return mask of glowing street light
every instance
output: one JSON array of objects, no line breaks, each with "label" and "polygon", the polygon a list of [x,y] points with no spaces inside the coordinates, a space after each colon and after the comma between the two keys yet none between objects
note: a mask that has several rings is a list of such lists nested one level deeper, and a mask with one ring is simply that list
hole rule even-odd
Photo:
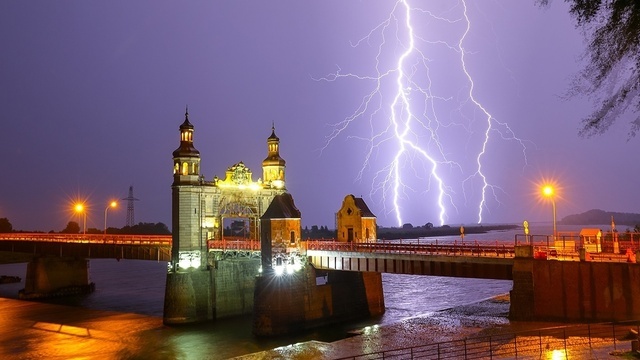
[{"label": "glowing street light", "polygon": [[83,215],[84,220],[83,223],[83,234],[87,235],[86,234],[86,215],[87,217],[85,206],[81,203],[77,203],[74,208],[77,213],[82,213]]},{"label": "glowing street light", "polygon": [[551,199],[553,211],[553,234],[554,244],[556,239],[557,234],[556,225],[556,214],[555,193],[555,189],[550,185],[546,185],[542,188],[542,192],[543,196]]},{"label": "glowing street light", "polygon": [[117,207],[117,202],[115,201],[111,201],[107,207],[105,208],[104,215],[104,232],[105,236],[107,232],[107,212],[110,207],[115,208]]}]

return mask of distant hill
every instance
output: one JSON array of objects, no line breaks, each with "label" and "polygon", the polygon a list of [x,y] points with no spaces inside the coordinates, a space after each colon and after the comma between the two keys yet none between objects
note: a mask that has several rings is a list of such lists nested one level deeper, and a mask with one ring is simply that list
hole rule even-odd
[{"label": "distant hill", "polygon": [[598,209],[593,209],[580,214],[569,215],[562,218],[558,223],[565,225],[595,225],[610,224],[612,215],[616,225],[624,225],[634,227],[640,224],[640,214],[634,213],[630,213],[610,212]]}]

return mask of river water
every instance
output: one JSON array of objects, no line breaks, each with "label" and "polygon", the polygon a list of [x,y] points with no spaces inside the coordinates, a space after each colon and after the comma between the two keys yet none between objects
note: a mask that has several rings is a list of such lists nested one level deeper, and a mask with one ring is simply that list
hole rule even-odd
[{"label": "river water", "polygon": [[[386,311],[380,318],[334,326],[297,335],[272,339],[255,339],[251,333],[251,317],[225,319],[209,324],[158,330],[147,336],[156,337],[161,333],[163,343],[179,344],[178,357],[198,359],[225,359],[306,341],[331,342],[348,337],[352,333],[371,325],[385,326],[397,324],[415,317],[427,318],[443,310],[471,304],[509,292],[512,285],[511,281],[383,274],[383,283]],[[83,309],[103,310],[142,315],[161,321],[163,307],[167,262],[105,259],[90,260],[90,276],[96,287],[95,293],[84,296],[51,300],[46,303],[72,306]],[[465,242],[513,241],[516,234],[522,234],[522,229],[465,236]],[[10,275],[24,277],[26,273],[26,264],[0,264],[0,275]],[[0,285],[0,297],[16,299],[18,291],[24,287],[24,280],[20,283]],[[538,224],[538,229],[531,225],[531,234],[548,234],[552,233],[550,224]],[[438,237],[439,243],[460,241],[460,236]],[[558,231],[579,231],[580,227],[559,227]],[[153,353],[140,350],[135,357],[144,357]],[[437,239],[420,239],[420,242],[429,242]]]}]

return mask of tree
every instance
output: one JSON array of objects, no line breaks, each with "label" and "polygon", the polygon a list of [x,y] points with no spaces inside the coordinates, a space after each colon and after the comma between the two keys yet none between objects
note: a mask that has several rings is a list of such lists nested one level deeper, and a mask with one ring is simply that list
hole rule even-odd
[{"label": "tree", "polygon": [[11,223],[10,222],[7,218],[0,218],[0,233],[6,233],[13,232],[13,228]]},{"label": "tree", "polygon": [[80,227],[78,223],[73,221],[69,221],[65,229],[62,230],[61,233],[74,234],[78,234],[80,231]]},{"label": "tree", "polygon": [[[586,95],[594,99],[595,110],[583,120],[580,135],[588,137],[604,133],[620,117],[630,111],[636,114],[632,122],[628,137],[634,137],[640,128],[640,0],[564,0],[570,3],[570,13],[576,20],[576,25],[584,30],[588,43],[584,54],[587,61],[582,70],[577,74],[567,94],[569,96]],[[542,5],[547,5],[551,0],[538,0]]]}]

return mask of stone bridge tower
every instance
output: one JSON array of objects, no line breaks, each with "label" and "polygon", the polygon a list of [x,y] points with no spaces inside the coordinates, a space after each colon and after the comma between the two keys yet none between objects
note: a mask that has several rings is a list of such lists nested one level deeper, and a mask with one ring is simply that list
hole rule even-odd
[{"label": "stone bridge tower", "polygon": [[203,259],[202,254],[207,247],[203,243],[199,220],[200,219],[201,201],[200,157],[200,153],[194,146],[194,127],[189,121],[188,109],[185,113],[185,120],[180,126],[180,145],[173,153],[172,213],[172,263],[174,267],[182,260],[197,261]]},{"label": "stone bridge tower", "polygon": [[213,319],[215,309],[211,295],[213,281],[210,270],[206,263],[206,243],[203,239],[200,223],[201,215],[201,196],[202,190],[200,172],[200,154],[193,144],[194,127],[189,121],[187,110],[184,122],[179,126],[180,136],[180,145],[173,153],[172,213],[172,255],[166,282],[163,320],[165,324],[175,324],[201,322]]}]

